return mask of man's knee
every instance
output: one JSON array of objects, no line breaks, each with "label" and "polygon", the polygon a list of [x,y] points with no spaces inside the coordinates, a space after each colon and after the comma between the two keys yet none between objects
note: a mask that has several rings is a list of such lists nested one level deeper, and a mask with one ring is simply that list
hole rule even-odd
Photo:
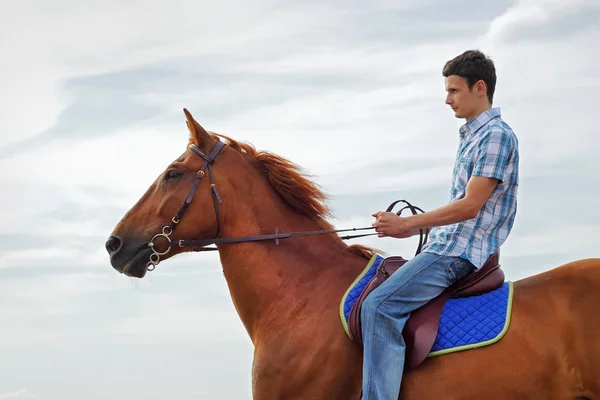
[{"label": "man's knee", "polygon": [[375,312],[376,312],[378,304],[380,301],[380,299],[376,297],[373,293],[370,293],[363,301],[361,308],[362,308],[362,312],[363,312],[371,314]]},{"label": "man's knee", "polygon": [[385,298],[389,295],[383,290],[381,286],[373,290],[363,301],[362,306],[362,310],[367,313],[372,314],[377,312],[381,305],[385,302]]}]

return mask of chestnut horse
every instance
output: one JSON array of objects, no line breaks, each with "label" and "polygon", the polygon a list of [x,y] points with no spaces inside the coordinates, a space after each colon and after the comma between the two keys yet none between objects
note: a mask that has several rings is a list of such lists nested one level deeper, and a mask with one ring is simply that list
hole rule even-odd
[{"label": "chestnut horse", "polygon": [[[372,256],[374,250],[358,245],[347,246],[326,221],[330,211],[324,204],[326,197],[294,164],[270,152],[258,152],[251,146],[221,135],[206,132],[185,109],[190,137],[186,151],[164,171],[116,226],[106,244],[112,266],[127,276],[141,278],[161,262],[183,251],[202,250],[215,243],[233,303],[254,346],[252,370],[253,399],[359,399],[361,390],[362,356],[360,349],[346,334],[340,322],[338,310],[341,297]],[[418,367],[405,374],[400,399],[600,399],[600,259],[586,259],[572,262],[544,273],[515,282],[510,329],[500,341],[490,346],[429,358]],[[278,233],[326,231],[321,234],[275,239]]]}]

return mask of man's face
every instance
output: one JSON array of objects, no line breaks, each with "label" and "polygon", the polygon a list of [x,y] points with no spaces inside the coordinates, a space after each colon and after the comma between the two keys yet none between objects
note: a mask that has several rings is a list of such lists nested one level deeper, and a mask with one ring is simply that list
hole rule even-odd
[{"label": "man's face", "polygon": [[450,76],[445,78],[445,86],[447,93],[446,102],[452,109],[454,111],[457,118],[461,118],[470,119],[474,117],[479,113],[482,106],[482,101],[487,101],[487,97],[485,97],[485,84],[481,81],[477,82],[469,91],[467,80],[465,78],[455,75]]}]

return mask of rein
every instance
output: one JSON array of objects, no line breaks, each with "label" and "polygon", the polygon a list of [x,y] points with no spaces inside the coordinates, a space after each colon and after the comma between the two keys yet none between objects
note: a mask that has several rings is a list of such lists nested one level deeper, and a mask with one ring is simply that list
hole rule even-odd
[{"label": "rein", "polygon": [[[216,238],[221,231],[219,206],[222,202],[213,180],[212,167],[216,157],[225,146],[225,143],[219,140],[208,155],[193,143],[188,147],[202,158],[204,162],[198,172],[186,199],[176,214],[171,220],[170,224],[163,227],[162,232],[153,237],[147,245],[153,250],[146,267],[148,271],[153,271],[160,262],[160,256],[167,254],[173,247],[202,246],[191,251],[218,251],[217,244],[231,243],[254,242],[260,241],[273,240],[279,245],[281,239],[285,239],[354,231],[371,230],[375,227],[367,227],[332,230],[323,230],[281,233],[276,226],[274,234],[269,234],[224,238]],[[204,170],[208,170],[209,180],[217,224],[217,231],[215,237],[210,239],[170,240],[172,235],[193,198],[199,184],[206,174]],[[407,205],[395,213],[399,216],[404,209],[410,209],[413,215],[424,211],[405,200],[397,200],[388,206],[385,212],[391,212],[397,203],[402,202]],[[423,245],[427,240],[428,230],[421,229],[418,247],[415,254],[420,253]],[[158,238],[166,239],[168,246],[166,250],[162,252],[157,251],[155,243]],[[343,240],[378,235],[378,233],[366,233],[368,234],[348,235],[339,238]],[[209,245],[216,245],[213,247],[205,247]]]}]

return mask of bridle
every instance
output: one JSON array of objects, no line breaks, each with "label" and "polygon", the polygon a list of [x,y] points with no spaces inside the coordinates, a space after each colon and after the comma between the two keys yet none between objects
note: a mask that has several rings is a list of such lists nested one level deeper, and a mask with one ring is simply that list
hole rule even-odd
[{"label": "bridle", "polygon": [[[194,144],[190,144],[188,148],[205,160],[197,173],[191,188],[185,200],[169,224],[162,228],[162,232],[155,235],[148,244],[152,251],[149,261],[146,266],[148,271],[153,271],[160,262],[160,257],[168,253],[174,247],[202,246],[192,251],[211,251],[218,250],[217,247],[205,247],[213,244],[250,242],[272,240],[279,246],[279,239],[284,239],[353,231],[369,230],[376,229],[372,227],[354,228],[334,230],[324,230],[297,232],[281,233],[276,226],[274,234],[268,234],[227,238],[217,238],[221,229],[219,206],[222,202],[213,179],[212,168],[216,158],[225,146],[224,142],[219,140],[208,155]],[[173,241],[171,237],[193,198],[201,180],[208,174],[217,227],[215,237],[210,239],[181,240]],[[398,202],[407,204],[395,214],[400,215],[403,210],[408,208],[414,216],[419,211],[423,213],[424,211],[405,200],[396,200],[387,208],[386,212],[390,212]],[[427,239],[429,230],[421,229],[419,243],[415,255],[419,253]],[[167,240],[168,248],[160,253],[156,248],[155,241],[161,237]],[[345,240],[367,236],[378,235],[378,233],[363,234],[342,236],[341,239]]]}]

